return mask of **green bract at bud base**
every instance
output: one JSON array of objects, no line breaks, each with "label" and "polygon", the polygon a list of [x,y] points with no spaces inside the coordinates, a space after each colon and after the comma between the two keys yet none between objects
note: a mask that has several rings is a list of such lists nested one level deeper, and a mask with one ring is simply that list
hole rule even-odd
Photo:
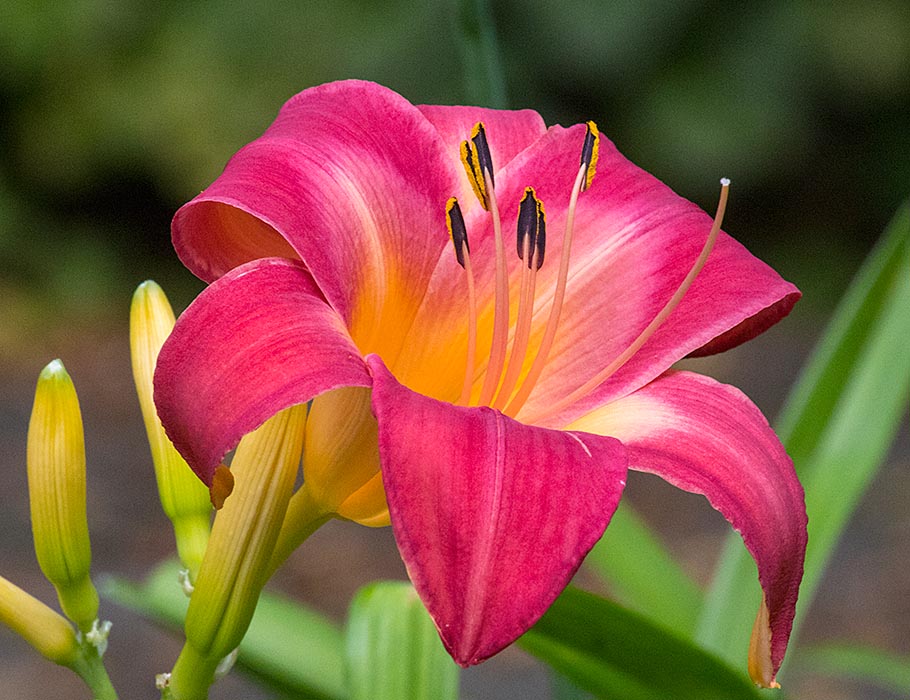
[{"label": "green bract at bud base", "polygon": [[75,388],[61,361],[55,360],[46,366],[39,376],[29,427],[27,447],[27,466],[32,527],[37,559],[44,575],[55,586],[63,612],[84,632],[89,631],[98,614],[98,594],[89,577],[91,556],[86,510],[86,465],[82,419]]},{"label": "green bract at bud base", "polygon": [[140,284],[133,295],[130,313],[130,340],[133,375],[151,451],[162,508],[173,524],[179,557],[190,573],[191,582],[195,580],[208,542],[212,509],[207,488],[194,474],[167,437],[158,417],[153,400],[153,378],[159,351],[175,325],[175,316],[165,293],[155,282],[150,280]]}]

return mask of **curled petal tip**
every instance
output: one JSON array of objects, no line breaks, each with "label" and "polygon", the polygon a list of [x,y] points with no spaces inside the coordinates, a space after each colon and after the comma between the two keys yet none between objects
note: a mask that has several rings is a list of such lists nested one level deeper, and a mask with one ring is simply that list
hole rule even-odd
[{"label": "curled petal tip", "polygon": [[221,463],[215,470],[210,487],[210,497],[212,505],[216,510],[220,510],[224,505],[225,500],[231,495],[234,485],[234,478],[229,468]]},{"label": "curled petal tip", "polygon": [[771,656],[771,640],[772,634],[770,626],[769,611],[763,595],[761,604],[756,616],[750,640],[748,660],[748,671],[751,678],[756,685],[763,688],[779,689],[780,685],[776,682],[774,669]]}]

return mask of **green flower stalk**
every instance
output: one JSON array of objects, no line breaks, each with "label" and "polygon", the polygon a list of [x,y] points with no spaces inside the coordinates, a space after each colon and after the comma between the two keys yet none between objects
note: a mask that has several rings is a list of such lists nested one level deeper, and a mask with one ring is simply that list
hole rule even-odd
[{"label": "green flower stalk", "polygon": [[167,298],[162,289],[154,281],[146,281],[137,288],[133,296],[130,314],[130,340],[133,375],[150,446],[162,508],[173,525],[178,553],[183,564],[189,571],[190,580],[195,581],[209,539],[211,511],[208,489],[192,472],[165,434],[153,403],[153,377],[159,350],[175,325],[175,316]]},{"label": "green flower stalk", "polygon": [[48,606],[4,578],[0,576],[0,621],[36,649],[41,655],[55,663],[65,666],[73,666],[79,653],[79,646],[74,629],[67,620]]},{"label": "green flower stalk", "polygon": [[63,612],[84,632],[90,632],[97,617],[99,602],[98,594],[89,577],[91,556],[86,510],[86,465],[82,419],[75,388],[61,361],[56,359],[45,367],[39,376],[29,427],[27,446],[27,465],[32,529],[38,562],[46,578],[55,586]]},{"label": "green flower stalk", "polygon": [[300,464],[307,409],[305,405],[297,405],[278,413],[256,430],[243,438],[237,448],[231,467],[235,485],[233,492],[216,516],[210,539],[190,602],[185,625],[186,643],[173,669],[164,696],[177,700],[204,700],[220,662],[238,646],[248,627],[261,591],[270,573],[269,564],[288,506]]}]

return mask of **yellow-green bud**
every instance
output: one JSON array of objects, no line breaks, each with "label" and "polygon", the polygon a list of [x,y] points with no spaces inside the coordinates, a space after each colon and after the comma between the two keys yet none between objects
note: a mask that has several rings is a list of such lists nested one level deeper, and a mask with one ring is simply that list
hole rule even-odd
[{"label": "yellow-green bud", "polygon": [[46,605],[4,578],[0,576],[0,621],[21,637],[45,657],[59,665],[70,666],[75,661],[79,651],[79,645],[73,628],[66,619]]},{"label": "yellow-green bud", "polygon": [[175,316],[165,294],[154,281],[146,281],[137,288],[133,296],[130,315],[130,340],[133,375],[152,455],[161,503],[164,511],[173,524],[179,557],[189,570],[191,580],[195,579],[207,545],[210,529],[211,507],[208,489],[194,474],[166,436],[153,402],[153,377],[159,351],[175,325]]},{"label": "yellow-green bud", "polygon": [[298,405],[278,413],[240,441],[230,468],[236,481],[233,492],[216,515],[209,543],[190,601],[185,627],[187,641],[171,675],[169,688],[174,699],[183,700],[205,697],[205,691],[211,683],[218,665],[241,641],[252,617],[261,591],[270,573],[269,564],[294,486],[302,455],[306,405]]},{"label": "yellow-green bud", "polygon": [[45,576],[55,586],[63,612],[84,631],[90,630],[98,612],[98,595],[89,577],[91,555],[86,510],[86,466],[82,420],[75,388],[62,363],[55,359],[40,372],[29,426],[27,448],[27,465],[32,528],[38,562]]}]

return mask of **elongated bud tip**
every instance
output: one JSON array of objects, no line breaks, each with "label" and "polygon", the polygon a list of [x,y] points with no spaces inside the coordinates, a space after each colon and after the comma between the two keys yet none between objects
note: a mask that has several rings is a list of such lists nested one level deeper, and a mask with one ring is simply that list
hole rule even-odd
[{"label": "elongated bud tip", "polygon": [[[163,343],[175,323],[175,316],[166,295],[160,286],[152,280],[147,280],[137,286],[133,294],[131,304],[131,340],[135,346],[137,338],[135,334],[140,333],[149,338],[148,342],[159,346]],[[134,364],[136,359],[135,354],[136,350],[134,347]]]},{"label": "elongated bud tip", "polygon": [[39,375],[39,381],[47,381],[54,380],[72,382],[61,360],[59,359],[54,359],[43,368]]},{"label": "elongated bud tip", "polygon": [[133,296],[134,300],[137,297],[150,293],[162,292],[161,287],[153,280],[149,279],[139,284],[136,289]]}]

